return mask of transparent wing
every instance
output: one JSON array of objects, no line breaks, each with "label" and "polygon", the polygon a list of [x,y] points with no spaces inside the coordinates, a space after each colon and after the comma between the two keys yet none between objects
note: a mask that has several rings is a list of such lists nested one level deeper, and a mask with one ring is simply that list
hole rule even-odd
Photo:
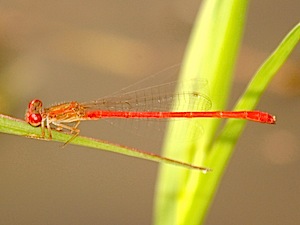
[{"label": "transparent wing", "polygon": [[[91,102],[81,103],[87,110],[91,109],[92,110],[99,109],[97,110],[118,111],[170,111],[168,110],[177,111],[182,108],[186,111],[194,111],[209,110],[212,105],[211,101],[205,93],[207,90],[207,82],[199,80],[192,80],[179,84],[176,82],[171,82],[137,90],[124,93],[119,92],[109,97],[102,98]],[[180,92],[175,92],[176,88],[180,90]],[[204,90],[202,93],[199,89]]]}]

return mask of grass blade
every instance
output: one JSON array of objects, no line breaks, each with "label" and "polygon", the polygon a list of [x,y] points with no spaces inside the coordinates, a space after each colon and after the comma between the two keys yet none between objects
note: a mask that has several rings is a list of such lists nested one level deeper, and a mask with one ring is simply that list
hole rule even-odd
[{"label": "grass blade", "polygon": [[[204,137],[201,137],[201,142],[187,148],[179,148],[181,152],[173,152],[174,146],[172,146],[172,137],[168,137],[166,145],[166,154],[171,156],[178,155],[188,161],[208,166],[213,168],[214,172],[204,176],[187,171],[183,171],[162,165],[160,177],[157,190],[156,220],[156,224],[201,224],[204,220],[209,207],[212,201],[216,191],[239,136],[245,127],[246,122],[239,120],[229,120],[221,133],[213,143],[215,136],[215,130],[214,122],[203,122],[206,131]],[[280,68],[298,43],[300,38],[300,24],[298,24],[286,37],[272,54],[260,68],[233,110],[251,110],[255,108],[261,96],[276,73]],[[207,57],[198,57],[203,60],[209,58],[210,60],[204,62],[208,65],[214,65],[213,61],[210,57],[212,53],[209,53]],[[220,82],[223,82],[221,73],[217,73],[215,79],[212,78],[210,82],[220,78]],[[228,64],[226,54],[222,54],[223,59],[219,63]],[[220,100],[221,104],[217,101],[218,108],[227,101]],[[229,71],[224,71],[226,79],[231,79],[227,75]],[[213,88],[218,87],[218,80],[217,83],[213,83]],[[196,61],[196,55],[192,55],[193,60]],[[202,30],[203,33],[209,33],[209,29],[205,31]],[[219,36],[215,28],[215,35]],[[206,28],[210,27],[207,24]]]},{"label": "grass blade", "polygon": [[[151,153],[145,152],[140,150],[119,145],[107,142],[108,141],[99,140],[86,137],[79,136],[68,143],[92,148],[108,151],[125,155],[138,158],[157,162],[162,163],[166,163],[178,166],[183,168],[196,170],[206,172],[206,168],[200,167],[179,161],[167,158]],[[46,140],[41,138],[41,129],[33,127],[28,124],[24,121],[14,118],[0,114],[0,132],[8,134],[18,135],[37,139]],[[57,131],[53,130],[52,133],[53,137],[52,141],[56,141],[60,142],[65,143],[72,138],[72,135]]]},{"label": "grass blade", "polygon": [[[213,110],[217,110],[224,109],[226,104],[229,93],[231,87],[233,70],[243,29],[247,5],[248,1],[225,0],[221,1],[205,1],[203,7],[196,20],[187,50],[181,75],[181,80],[188,80],[196,77],[209,81],[210,97],[213,103]],[[214,172],[204,176],[188,171],[172,168],[165,165],[161,165],[160,175],[157,187],[155,218],[156,225],[181,224],[200,224],[204,217],[209,206],[209,191],[207,186],[201,187],[202,183],[197,182],[203,177],[207,179],[214,176]],[[202,120],[194,120],[189,123],[200,123],[206,132],[195,134],[199,137],[196,142],[192,143],[188,141],[178,144],[175,137],[168,135],[166,139],[164,151],[165,155],[172,157],[176,157],[189,162],[196,162],[202,165],[208,165],[211,163],[207,159],[215,137],[215,133],[220,123],[220,120],[210,119]],[[170,124],[171,129],[186,130],[173,124]],[[193,127],[188,123],[188,127]],[[182,133],[183,138],[186,135]]]}]

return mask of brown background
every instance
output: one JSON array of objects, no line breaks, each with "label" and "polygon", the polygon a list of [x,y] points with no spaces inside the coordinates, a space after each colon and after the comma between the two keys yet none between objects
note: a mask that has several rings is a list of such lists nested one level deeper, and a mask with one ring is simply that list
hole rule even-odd
[{"label": "brown background", "polygon": [[[146,76],[181,61],[184,51],[200,1],[181,1],[177,0],[153,1],[31,1],[3,0],[0,4],[0,112],[22,118],[29,100],[38,97],[47,105],[63,101],[95,99],[113,92]],[[0,134],[0,224],[151,224],[153,197],[158,164],[146,161],[70,145],[62,150],[59,144]],[[299,61],[300,52],[298,47],[265,93],[258,108],[276,114],[278,121],[276,126],[249,123],[236,149],[205,224],[300,224],[299,145],[300,124],[299,113],[300,107],[299,92],[300,88]],[[235,102],[254,72],[294,25],[299,22],[300,1],[295,0],[279,1],[253,0],[250,5],[246,29],[237,67],[231,105]],[[100,122],[81,124],[82,134],[159,153],[160,142],[147,140],[115,129]]]}]

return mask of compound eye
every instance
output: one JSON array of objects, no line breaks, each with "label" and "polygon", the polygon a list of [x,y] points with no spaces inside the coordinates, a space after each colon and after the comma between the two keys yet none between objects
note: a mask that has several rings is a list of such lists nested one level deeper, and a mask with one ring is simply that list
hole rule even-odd
[{"label": "compound eye", "polygon": [[32,113],[28,114],[27,112],[26,118],[26,122],[27,122],[31,125],[35,127],[36,127],[40,126],[42,121],[42,117],[41,114],[37,113],[39,114]]}]

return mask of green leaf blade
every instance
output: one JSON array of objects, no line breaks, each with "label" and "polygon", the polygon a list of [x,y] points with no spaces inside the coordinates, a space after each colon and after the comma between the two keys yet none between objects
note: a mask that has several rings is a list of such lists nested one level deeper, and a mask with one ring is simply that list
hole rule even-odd
[{"label": "green leaf blade", "polygon": [[[242,34],[245,14],[247,6],[247,1],[205,1],[202,12],[197,18],[186,54],[181,75],[181,81],[197,78],[207,80],[209,84],[210,96],[213,103],[212,110],[221,110],[225,107],[231,86],[232,80],[232,74]],[[211,197],[206,190],[206,186],[201,188],[202,182],[199,181],[204,178],[211,177],[214,172],[204,176],[192,172],[171,168],[162,164],[157,189],[155,219],[155,224],[199,224],[205,216]],[[176,143],[176,138],[171,135],[167,136],[164,149],[165,154],[171,157],[175,157],[204,165],[210,166],[210,161],[207,160],[214,137],[220,121],[213,119],[199,119],[188,122],[190,128],[190,123],[200,123],[205,130],[202,134],[198,133],[199,137],[197,141],[192,144]],[[172,124],[170,130],[178,129],[179,130],[185,130]],[[182,136],[186,135],[182,132]]]},{"label": "green leaf blade", "polygon": [[[151,153],[128,147],[120,145],[107,142],[108,141],[94,139],[86,137],[78,136],[73,139],[73,135],[65,133],[52,130],[52,141],[56,141],[64,143],[73,144],[92,148],[102,150],[108,151],[124,155],[161,163],[165,163],[181,167],[187,169],[192,169],[204,172],[207,172],[206,168],[200,167],[183,162],[164,157]],[[49,139],[41,137],[41,129],[38,127],[33,127],[28,124],[24,121],[4,115],[0,114],[0,132],[8,134],[23,136],[31,138],[43,140],[50,141]]]}]

